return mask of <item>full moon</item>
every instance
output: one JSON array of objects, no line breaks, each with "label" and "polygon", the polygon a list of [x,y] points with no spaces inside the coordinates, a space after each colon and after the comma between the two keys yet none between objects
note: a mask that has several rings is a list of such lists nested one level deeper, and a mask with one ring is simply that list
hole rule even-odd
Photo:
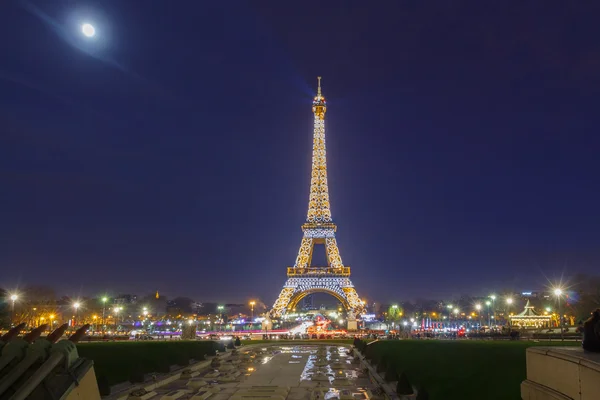
[{"label": "full moon", "polygon": [[89,37],[93,37],[95,34],[95,28],[90,24],[87,23],[82,25],[82,32],[85,36]]}]

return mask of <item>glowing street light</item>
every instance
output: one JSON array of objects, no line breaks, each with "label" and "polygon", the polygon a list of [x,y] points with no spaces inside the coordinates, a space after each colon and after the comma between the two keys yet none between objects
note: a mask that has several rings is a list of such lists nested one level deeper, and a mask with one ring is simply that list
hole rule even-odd
[{"label": "glowing street light", "polygon": [[554,287],[553,292],[557,299],[558,305],[558,320],[560,327],[561,336],[561,340],[564,340],[563,325],[563,316],[562,309],[561,298],[564,293],[563,289],[559,287]]},{"label": "glowing street light", "polygon": [[251,307],[251,319],[253,322],[254,318],[253,317],[254,307],[256,303],[255,301],[250,301],[250,303],[249,303]]},{"label": "glowing street light", "polygon": [[510,328],[511,323],[510,320],[510,306],[512,305],[513,301],[514,300],[510,297],[508,297],[507,299],[506,297],[507,308],[507,312],[509,315],[506,316],[506,320],[508,321],[508,325]]},{"label": "glowing street light", "polygon": [[15,306],[15,302],[17,301],[19,296],[15,293],[13,293],[10,297],[11,302],[12,300],[11,317],[11,325],[14,319]]},{"label": "glowing street light", "polygon": [[75,302],[73,305],[73,307],[75,310],[75,321],[73,325],[75,326],[77,324],[78,320],[78,309],[80,308],[80,304],[79,302]]},{"label": "glowing street light", "polygon": [[102,322],[102,332],[104,335],[105,325],[105,309],[106,303],[108,300],[109,299],[105,296],[104,295],[101,299],[101,301],[103,305]]}]

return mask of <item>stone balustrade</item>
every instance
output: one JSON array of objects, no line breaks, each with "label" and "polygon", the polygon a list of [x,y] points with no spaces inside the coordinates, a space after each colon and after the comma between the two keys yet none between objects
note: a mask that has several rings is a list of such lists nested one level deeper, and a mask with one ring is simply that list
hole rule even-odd
[{"label": "stone balustrade", "polygon": [[521,383],[521,395],[523,400],[595,400],[600,399],[600,353],[589,353],[578,347],[529,347],[526,355],[527,369],[527,379]]}]

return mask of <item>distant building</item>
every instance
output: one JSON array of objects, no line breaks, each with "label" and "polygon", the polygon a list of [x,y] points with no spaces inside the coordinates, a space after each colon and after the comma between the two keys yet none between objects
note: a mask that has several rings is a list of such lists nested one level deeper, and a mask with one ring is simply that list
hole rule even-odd
[{"label": "distant building", "polygon": [[127,305],[136,304],[137,302],[137,295],[127,294],[123,294],[118,296],[113,299],[113,304],[118,305]]}]

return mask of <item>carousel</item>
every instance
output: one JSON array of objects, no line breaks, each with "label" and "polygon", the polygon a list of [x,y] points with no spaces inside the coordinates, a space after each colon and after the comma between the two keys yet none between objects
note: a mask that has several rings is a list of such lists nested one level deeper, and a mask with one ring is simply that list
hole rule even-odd
[{"label": "carousel", "polygon": [[530,304],[528,299],[524,309],[520,314],[509,316],[511,326],[515,327],[528,328],[542,328],[551,326],[551,321],[552,317],[549,315],[542,315],[538,314]]}]

